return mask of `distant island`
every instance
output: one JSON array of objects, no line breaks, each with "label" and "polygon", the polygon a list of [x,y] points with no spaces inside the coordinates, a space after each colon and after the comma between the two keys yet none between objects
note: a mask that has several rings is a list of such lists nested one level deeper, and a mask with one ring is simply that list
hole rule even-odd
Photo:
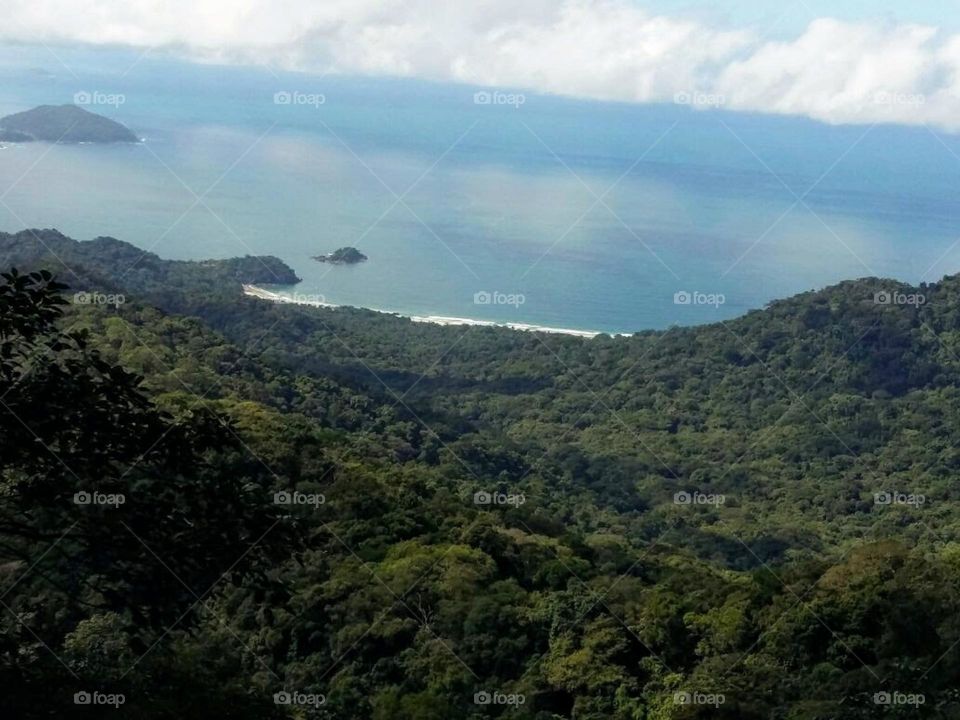
[{"label": "distant island", "polygon": [[365,261],[369,258],[354,247],[346,246],[326,255],[314,256],[313,259],[322,262],[334,264],[354,264]]},{"label": "distant island", "polygon": [[51,106],[45,105],[27,111],[0,118],[0,141],[19,143],[36,141],[70,143],[137,143],[140,139],[126,127],[108,118],[92,113],[74,105]]}]

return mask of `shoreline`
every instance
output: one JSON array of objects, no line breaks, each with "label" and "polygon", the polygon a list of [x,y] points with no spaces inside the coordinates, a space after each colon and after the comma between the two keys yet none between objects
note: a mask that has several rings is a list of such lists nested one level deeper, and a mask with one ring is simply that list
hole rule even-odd
[{"label": "shoreline", "polygon": [[[560,334],[586,338],[592,338],[602,335],[625,335],[622,333],[609,333],[597,331],[550,327],[524,323],[508,322],[444,316],[426,315],[407,315],[402,313],[371,308],[356,308],[409,319],[414,322],[425,323],[447,326],[501,327],[518,331]],[[264,289],[256,285],[242,284],[244,295],[283,304],[303,305],[333,309],[352,306],[345,306],[317,300],[297,299]]]}]

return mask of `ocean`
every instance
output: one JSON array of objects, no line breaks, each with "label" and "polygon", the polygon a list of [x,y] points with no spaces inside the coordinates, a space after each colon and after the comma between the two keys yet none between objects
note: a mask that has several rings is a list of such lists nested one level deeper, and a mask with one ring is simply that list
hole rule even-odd
[{"label": "ocean", "polygon": [[[799,118],[738,114],[683,105],[635,105],[579,101],[503,88],[480,88],[407,80],[305,75],[258,69],[192,64],[119,50],[99,53],[29,48],[0,55],[0,115],[44,105],[90,100],[88,108],[124,123],[145,140],[138,146],[10,144],[0,150],[0,230],[54,227],[78,240],[111,235],[168,259],[199,259],[270,253],[289,263],[304,282],[272,291],[417,316],[445,316],[621,333],[734,318],[780,297],[854,278],[879,275],[918,284],[960,271],[960,137],[923,127],[830,126]],[[333,267],[310,258],[350,244],[369,256],[367,263]]]}]

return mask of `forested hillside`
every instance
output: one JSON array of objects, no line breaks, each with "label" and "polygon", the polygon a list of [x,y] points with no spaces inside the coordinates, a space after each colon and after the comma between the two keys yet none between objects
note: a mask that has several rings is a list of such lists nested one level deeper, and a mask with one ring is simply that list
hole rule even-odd
[{"label": "forested hillside", "polygon": [[[191,263],[166,261],[115,239],[78,243],[52,230],[0,235],[0,268],[17,268],[0,282],[0,575],[0,676],[10,717],[253,718],[485,718],[586,719],[960,717],[960,449],[960,278],[915,288],[879,279],[858,280],[774,303],[737,320],[709,326],[588,339],[481,327],[440,327],[367,311],[281,305],[242,296],[241,283],[295,283],[295,273],[274,257]],[[75,692],[124,698],[119,709],[74,704]]]}]

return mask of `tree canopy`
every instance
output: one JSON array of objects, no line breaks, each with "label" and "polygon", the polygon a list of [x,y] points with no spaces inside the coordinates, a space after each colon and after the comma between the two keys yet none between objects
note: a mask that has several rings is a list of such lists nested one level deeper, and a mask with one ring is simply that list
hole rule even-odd
[{"label": "tree canopy", "polygon": [[[113,239],[80,244],[52,232],[0,237],[0,262],[11,270],[0,284],[0,589],[2,702],[17,717],[94,717],[98,707],[74,704],[74,693],[123,694],[119,715],[148,718],[243,717],[623,719],[958,717],[960,520],[956,502],[960,279],[915,288],[869,278],[798,296],[724,324],[591,340],[479,327],[446,329],[364,311],[277,305],[241,296],[241,285],[259,262],[169,263]],[[875,295],[889,287],[926,296],[923,305],[877,304]],[[123,303],[70,302],[77,292],[124,294]]]}]

